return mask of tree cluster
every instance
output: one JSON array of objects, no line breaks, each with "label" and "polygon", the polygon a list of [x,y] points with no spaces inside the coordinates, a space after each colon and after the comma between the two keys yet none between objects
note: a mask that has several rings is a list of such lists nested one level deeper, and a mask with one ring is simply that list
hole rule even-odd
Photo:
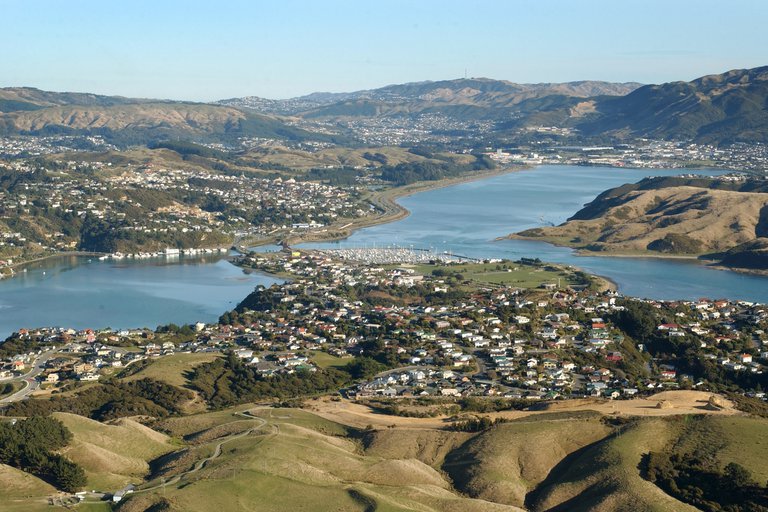
[{"label": "tree cluster", "polygon": [[7,422],[0,423],[0,463],[9,465],[33,474],[67,492],[74,492],[86,485],[86,475],[81,467],[56,452],[67,445],[72,440],[72,434],[60,421],[49,417],[35,417],[18,421],[14,424]]},{"label": "tree cluster", "polygon": [[212,408],[221,408],[236,404],[267,399],[284,399],[333,392],[349,383],[349,374],[332,368],[314,371],[299,370],[292,374],[278,374],[271,376],[264,376],[253,367],[244,365],[237,356],[230,354],[230,356],[199,365],[192,372],[190,382],[193,387],[198,390]]},{"label": "tree cluster", "polygon": [[103,385],[84,389],[74,396],[60,397],[52,397],[48,399],[35,399],[12,403],[3,413],[9,416],[45,416],[55,412],[69,412],[101,421],[128,416],[142,415],[160,417],[181,413],[183,404],[192,398],[192,392],[148,378],[128,382],[108,382]]}]

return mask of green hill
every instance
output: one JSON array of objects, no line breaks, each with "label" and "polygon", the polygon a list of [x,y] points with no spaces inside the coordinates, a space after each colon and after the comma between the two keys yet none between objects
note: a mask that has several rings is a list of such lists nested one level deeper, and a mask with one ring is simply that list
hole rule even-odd
[{"label": "green hill", "polygon": [[[138,486],[116,509],[120,512],[236,510],[280,511],[284,510],[465,512],[504,511],[698,511],[688,501],[703,499],[704,510],[717,511],[717,485],[731,486],[722,492],[723,502],[748,493],[754,503],[765,493],[768,422],[764,419],[735,415],[673,415],[662,417],[607,417],[593,411],[540,413],[496,424],[478,433],[459,432],[428,426],[432,420],[414,420],[406,427],[357,430],[301,409],[242,406],[224,410],[153,421],[154,430],[127,419],[106,424],[69,414],[55,414],[74,433],[74,440],[64,454],[85,468],[92,488],[115,490],[130,482]],[[2,510],[38,510],[55,490],[39,480],[5,466],[0,466]],[[733,473],[734,481],[723,480]],[[175,442],[159,430],[174,436]]]},{"label": "green hill", "polygon": [[74,414],[62,413],[54,413],[54,417],[63,422],[73,435],[73,441],[63,451],[64,455],[84,468],[88,479],[89,488],[111,491],[141,479],[149,473],[148,461],[176,449],[168,437],[129,419],[120,419],[108,424],[82,417]]}]

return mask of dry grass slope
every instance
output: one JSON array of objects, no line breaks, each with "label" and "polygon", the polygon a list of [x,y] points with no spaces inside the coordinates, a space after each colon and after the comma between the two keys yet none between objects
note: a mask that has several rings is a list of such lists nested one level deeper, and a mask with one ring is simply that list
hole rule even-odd
[{"label": "dry grass slope", "polygon": [[569,457],[564,458],[550,473],[537,490],[528,497],[527,504],[532,511],[591,511],[595,512],[626,511],[640,512],[649,511],[694,511],[697,510],[669,496],[652,483],[641,477],[639,468],[643,455],[651,451],[661,450],[676,434],[671,422],[656,418],[641,420],[616,434],[576,452]]},{"label": "dry grass slope", "polygon": [[106,490],[115,490],[130,482],[137,482],[149,472],[148,461],[175,449],[168,437],[129,419],[122,419],[110,424],[106,424],[76,415],[65,413],[54,413],[55,417],[60,420],[72,431],[74,438],[68,447],[62,451],[65,455],[85,469],[90,487]]},{"label": "dry grass slope", "polygon": [[456,486],[470,495],[491,501],[520,506],[524,506],[526,495],[545,479],[553,468],[568,455],[609,435],[612,431],[596,417],[589,419],[563,418],[548,420],[546,415],[541,415],[530,420],[520,420],[496,426],[472,439],[448,456],[443,468],[453,479]]},{"label": "dry grass slope", "polygon": [[700,254],[723,251],[735,246],[755,239],[761,210],[768,205],[768,194],[705,189],[693,187],[681,186],[656,190],[632,191],[623,196],[620,204],[611,208],[599,218],[587,220],[572,220],[555,227],[539,228],[522,233],[526,237],[544,239],[558,244],[582,248],[598,243],[605,251],[614,253],[635,254],[647,251],[649,244],[670,234],[684,235],[700,243],[700,249],[681,251],[688,254]]},{"label": "dry grass slope", "polygon": [[43,481],[31,475],[7,465],[0,464],[0,509],[4,512],[33,512],[50,510],[45,497],[56,494],[56,489]]}]

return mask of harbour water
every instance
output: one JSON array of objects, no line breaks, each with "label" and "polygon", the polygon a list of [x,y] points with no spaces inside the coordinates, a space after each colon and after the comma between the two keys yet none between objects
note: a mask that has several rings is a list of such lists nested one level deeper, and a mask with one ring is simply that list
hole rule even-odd
[{"label": "harbour water", "polygon": [[[505,174],[421,193],[398,200],[411,214],[401,221],[364,228],[341,242],[305,244],[304,247],[320,248],[401,246],[446,251],[477,258],[533,258],[576,266],[614,280],[623,294],[660,299],[729,298],[768,303],[768,278],[712,269],[694,260],[672,260],[653,258],[586,257],[576,255],[572,250],[539,242],[495,239],[510,233],[537,226],[561,223],[604,190],[652,175],[677,174],[681,171],[638,170],[598,167],[542,166],[535,169]],[[0,281],[0,340],[22,327],[48,326],[125,328],[214,321],[224,312],[232,308],[259,284],[268,286],[278,280],[262,274],[245,274],[219,255],[172,259],[100,261],[95,258],[70,257],[47,260],[31,265],[26,273]]]},{"label": "harbour water", "polygon": [[[541,166],[534,169],[495,176],[486,179],[428,191],[400,199],[399,203],[411,212],[404,220],[359,230],[347,239],[339,242],[305,244],[304,247],[327,248],[399,245],[405,247],[426,248],[479,258],[500,258],[517,259],[525,257],[577,266],[589,272],[607,277],[617,284],[620,292],[629,295],[659,299],[729,298],[768,303],[768,278],[713,269],[695,260],[580,256],[570,249],[535,241],[495,240],[510,233],[534,227],[562,223],[602,191],[626,183],[634,183],[647,176],[682,174],[680,170],[634,169],[570,166]],[[694,171],[700,174],[719,174],[719,171]]]},{"label": "harbour water", "polygon": [[29,265],[26,272],[19,272],[17,276],[0,281],[0,341],[20,328],[55,326],[78,328],[103,328],[156,327],[167,323],[185,324],[199,321],[214,322],[224,312],[232,308],[259,284],[267,286],[280,280],[263,274],[255,273],[247,274],[227,261],[222,255],[195,257],[155,258],[140,260],[99,260],[95,258],[72,256],[44,260]]}]

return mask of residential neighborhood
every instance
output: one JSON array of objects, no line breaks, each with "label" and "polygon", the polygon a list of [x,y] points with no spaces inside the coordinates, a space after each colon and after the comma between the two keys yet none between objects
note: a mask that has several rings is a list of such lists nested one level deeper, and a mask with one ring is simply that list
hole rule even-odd
[{"label": "residential neighborhood", "polygon": [[[753,396],[765,397],[755,378],[762,375],[768,362],[768,307],[761,304],[708,299],[670,302],[634,299],[584,286],[552,286],[548,280],[533,288],[486,284],[463,279],[468,264],[447,261],[419,266],[410,263],[373,265],[340,258],[334,251],[287,251],[276,253],[251,253],[240,260],[239,265],[291,277],[286,283],[256,290],[235,310],[222,316],[219,324],[169,328],[125,330],[22,329],[6,341],[35,347],[32,351],[10,355],[3,360],[0,375],[5,380],[22,377],[46,349],[55,351],[37,377],[49,389],[75,382],[97,381],[129,370],[131,366],[180,353],[233,354],[266,378],[364,361],[369,365],[360,382],[340,391],[348,397],[452,397],[483,396],[535,400],[592,397],[625,399],[669,389],[718,389],[735,384]],[[634,331],[628,312],[642,306],[662,319],[641,335]],[[540,263],[500,261],[488,264],[506,270],[541,272]]]}]

